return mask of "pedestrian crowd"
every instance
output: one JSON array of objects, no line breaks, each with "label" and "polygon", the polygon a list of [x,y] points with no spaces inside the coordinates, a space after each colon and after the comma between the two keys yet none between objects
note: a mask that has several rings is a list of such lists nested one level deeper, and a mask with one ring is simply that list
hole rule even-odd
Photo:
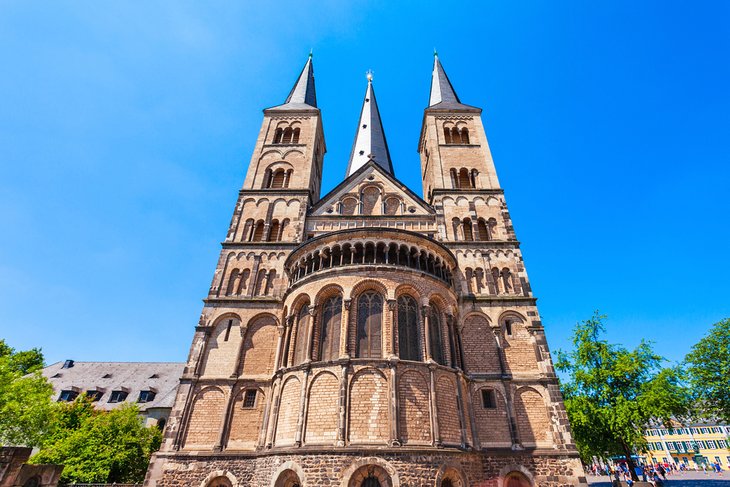
[{"label": "pedestrian crowd", "polygon": [[[636,465],[635,470],[636,478],[649,483],[653,486],[658,487],[663,487],[667,481],[667,476],[682,471],[688,471],[688,466],[680,462],[679,467],[673,463],[658,463],[656,464],[640,464]],[[634,481],[626,463],[619,463],[613,466],[593,464],[587,470],[596,476],[605,475],[612,479],[612,485],[620,486],[622,481],[630,487],[634,485]],[[714,462],[706,465],[702,465],[701,469],[707,472],[707,470],[721,474],[723,470],[722,465],[718,462]]]}]

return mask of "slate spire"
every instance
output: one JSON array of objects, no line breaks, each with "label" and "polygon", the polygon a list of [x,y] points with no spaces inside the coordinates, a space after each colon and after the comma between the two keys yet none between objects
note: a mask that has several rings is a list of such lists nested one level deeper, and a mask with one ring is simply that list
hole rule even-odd
[{"label": "slate spire", "polygon": [[372,84],[372,72],[367,73],[368,84],[351,153],[346,176],[350,176],[371,159],[390,174],[393,175],[393,168],[383,127]]},{"label": "slate spire", "polygon": [[438,53],[434,53],[434,62],[431,85],[429,108],[448,109],[473,109],[474,107],[462,104],[451,83],[438,57]]},{"label": "slate spire", "polygon": [[308,59],[295,84],[289,94],[284,104],[272,108],[272,109],[283,110],[311,109],[317,107],[312,59],[312,55],[310,52]]}]

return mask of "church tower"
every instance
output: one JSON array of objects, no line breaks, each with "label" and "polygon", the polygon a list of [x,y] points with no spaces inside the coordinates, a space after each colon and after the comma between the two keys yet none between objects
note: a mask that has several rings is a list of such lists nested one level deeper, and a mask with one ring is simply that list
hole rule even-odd
[{"label": "church tower", "polygon": [[193,340],[162,447],[150,464],[145,486],[395,487],[400,486],[467,486],[514,487],[587,485],[570,431],[542,325],[480,117],[481,109],[461,103],[437,56],[434,60],[429,105],[425,110],[419,146],[424,199],[396,179],[372,79],[369,75],[344,181],[320,198],[323,157],[326,151],[310,56],[284,104],[264,110],[264,119]]}]

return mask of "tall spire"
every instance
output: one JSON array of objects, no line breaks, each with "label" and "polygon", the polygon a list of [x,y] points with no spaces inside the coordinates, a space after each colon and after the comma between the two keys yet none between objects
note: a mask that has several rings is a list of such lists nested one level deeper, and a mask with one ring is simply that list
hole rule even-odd
[{"label": "tall spire", "polygon": [[357,130],[351,153],[347,171],[347,176],[351,175],[371,159],[393,176],[393,168],[383,127],[372,84],[372,72],[367,73],[368,83]]},{"label": "tall spire", "polygon": [[273,107],[273,109],[284,110],[292,110],[317,108],[312,59],[312,53],[310,52],[308,59],[301,73],[283,105]]},{"label": "tall spire", "polygon": [[429,108],[456,109],[464,108],[471,109],[475,108],[461,103],[442,66],[436,52],[434,52],[434,65],[433,69],[431,87],[429,104]]}]

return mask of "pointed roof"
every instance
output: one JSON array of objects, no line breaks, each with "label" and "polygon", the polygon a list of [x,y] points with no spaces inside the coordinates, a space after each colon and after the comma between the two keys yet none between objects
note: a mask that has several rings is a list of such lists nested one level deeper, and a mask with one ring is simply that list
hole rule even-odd
[{"label": "pointed roof", "polygon": [[429,104],[429,108],[446,109],[475,109],[476,107],[469,106],[461,103],[436,53],[434,53],[434,64],[432,76],[430,96]]},{"label": "pointed roof", "polygon": [[296,82],[283,105],[277,106],[270,108],[276,110],[287,110],[316,109],[317,107],[312,58],[311,52],[309,57]]},{"label": "pointed roof", "polygon": [[372,84],[372,75],[368,72],[368,84],[352,149],[347,170],[346,176],[350,176],[371,159],[389,173],[393,175],[393,168],[383,127]]}]

